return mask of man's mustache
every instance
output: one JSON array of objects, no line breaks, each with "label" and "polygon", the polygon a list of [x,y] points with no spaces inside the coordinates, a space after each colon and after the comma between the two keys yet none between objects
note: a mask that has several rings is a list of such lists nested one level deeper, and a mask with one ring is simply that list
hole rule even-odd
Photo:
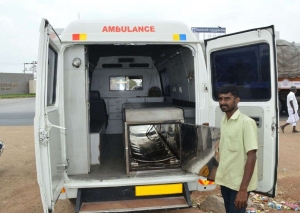
[{"label": "man's mustache", "polygon": [[224,107],[230,107],[227,105],[220,105],[220,107],[226,106]]}]

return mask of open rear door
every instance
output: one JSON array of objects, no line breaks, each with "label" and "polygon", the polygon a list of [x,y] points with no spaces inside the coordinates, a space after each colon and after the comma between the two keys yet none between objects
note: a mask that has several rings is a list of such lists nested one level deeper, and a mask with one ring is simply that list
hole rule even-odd
[{"label": "open rear door", "polygon": [[63,150],[64,128],[62,128],[63,118],[61,109],[59,109],[58,78],[57,68],[59,63],[60,49],[60,42],[59,38],[47,20],[43,19],[40,26],[39,54],[38,59],[37,85],[36,102],[36,112],[34,121],[35,139],[35,147],[36,159],[37,175],[44,211],[45,213],[52,212],[56,201],[61,191],[63,183],[63,171],[67,166],[62,157]]},{"label": "open rear door", "polygon": [[254,119],[256,121],[258,129],[258,142],[259,148],[257,153],[258,165],[258,178],[259,182],[257,192],[271,196],[275,196],[277,175],[278,143],[278,119],[277,96],[277,75],[276,62],[275,35],[274,26],[259,28],[219,37],[211,39],[205,41],[207,61],[207,68],[210,82],[209,87],[210,97],[209,103],[211,111],[210,125],[219,127],[221,119],[224,115],[219,107],[218,100],[218,90],[222,84],[235,84],[239,89],[241,100],[239,107],[240,111]]}]

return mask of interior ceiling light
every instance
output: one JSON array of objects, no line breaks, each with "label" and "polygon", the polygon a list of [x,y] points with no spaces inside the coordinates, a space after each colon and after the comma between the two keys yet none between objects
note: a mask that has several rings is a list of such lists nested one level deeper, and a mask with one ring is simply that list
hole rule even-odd
[{"label": "interior ceiling light", "polygon": [[79,68],[81,64],[81,59],[79,58],[74,58],[72,63],[73,67]]}]

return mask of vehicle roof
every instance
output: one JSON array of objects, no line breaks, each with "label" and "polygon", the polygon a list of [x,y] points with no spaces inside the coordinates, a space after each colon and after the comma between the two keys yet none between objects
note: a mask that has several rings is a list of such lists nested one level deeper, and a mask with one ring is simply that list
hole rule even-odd
[{"label": "vehicle roof", "polygon": [[64,30],[60,36],[61,42],[82,42],[86,43],[93,42],[104,42],[108,43],[115,42],[157,42],[161,43],[166,42],[173,42],[177,43],[188,42],[197,42],[197,39],[186,24],[178,21],[162,20],[142,20],[122,19],[117,20],[77,20],[70,23]]}]

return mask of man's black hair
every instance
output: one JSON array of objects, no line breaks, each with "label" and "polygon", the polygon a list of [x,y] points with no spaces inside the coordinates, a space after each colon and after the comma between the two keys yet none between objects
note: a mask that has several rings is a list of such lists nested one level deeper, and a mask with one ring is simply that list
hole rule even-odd
[{"label": "man's black hair", "polygon": [[233,96],[238,97],[239,97],[239,93],[238,89],[235,85],[229,84],[225,84],[221,86],[218,91],[218,94],[226,94],[231,93]]}]

